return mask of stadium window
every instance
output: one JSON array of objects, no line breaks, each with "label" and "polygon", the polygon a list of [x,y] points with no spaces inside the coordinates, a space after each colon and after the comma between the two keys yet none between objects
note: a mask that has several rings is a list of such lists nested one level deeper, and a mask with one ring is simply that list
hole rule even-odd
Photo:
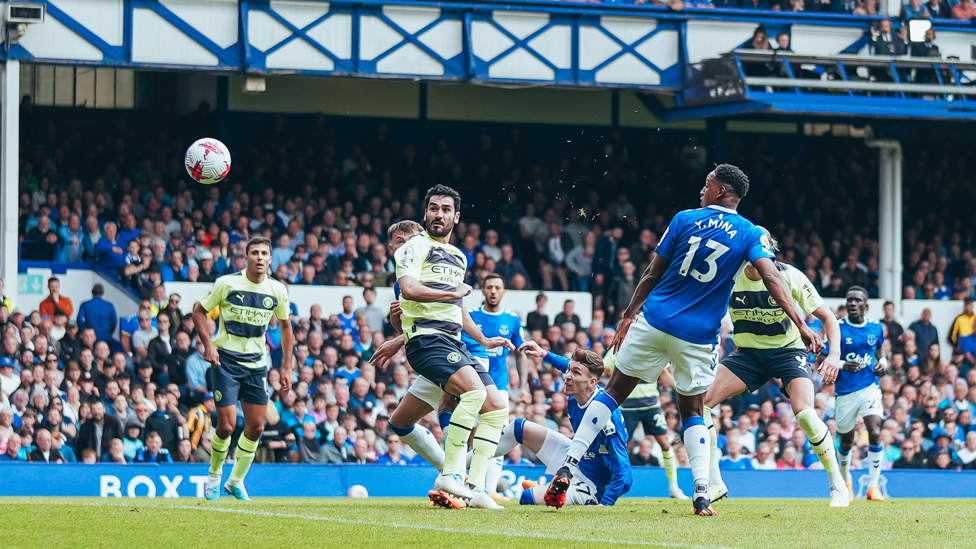
[{"label": "stadium window", "polygon": [[21,69],[21,98],[30,94],[33,104],[40,106],[76,106],[88,108],[129,109],[134,108],[135,85],[135,71],[123,69],[22,64]]}]

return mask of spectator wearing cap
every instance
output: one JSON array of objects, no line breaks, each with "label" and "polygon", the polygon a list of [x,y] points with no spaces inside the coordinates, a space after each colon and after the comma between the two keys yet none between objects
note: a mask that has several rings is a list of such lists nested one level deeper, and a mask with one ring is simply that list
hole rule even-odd
[{"label": "spectator wearing cap", "polygon": [[192,450],[196,450],[204,433],[210,432],[212,428],[212,420],[211,418],[215,411],[215,404],[213,392],[207,392],[204,397],[203,403],[191,409],[188,414],[188,419],[184,427],[185,431],[189,436]]},{"label": "spectator wearing cap", "polygon": [[124,428],[122,422],[114,416],[108,415],[104,404],[99,399],[91,404],[91,418],[83,423],[76,440],[76,450],[79,455],[89,448],[94,450],[98,459],[110,450],[112,439],[124,437]]},{"label": "spectator wearing cap", "polygon": [[215,282],[217,278],[222,275],[214,267],[214,256],[212,252],[205,248],[201,248],[197,253],[196,259],[197,259],[199,266],[199,273],[197,277],[197,282],[201,282],[210,283]]},{"label": "spectator wearing cap", "polygon": [[48,283],[49,295],[39,304],[39,311],[43,317],[53,317],[56,310],[61,310],[69,317],[73,314],[74,310],[71,300],[67,297],[60,294],[60,280],[56,277],[50,277]]},{"label": "spectator wearing cap", "polygon": [[14,362],[11,358],[4,356],[0,356],[0,389],[5,397],[9,397],[20,385],[21,379],[14,372]]},{"label": "spectator wearing cap", "polygon": [[[125,461],[130,462],[134,460],[137,452],[145,447],[144,443],[141,439],[143,426],[136,416],[131,416],[125,427],[126,434],[122,441]],[[141,408],[144,412],[148,412],[148,408],[141,404],[137,407],[137,411]]]},{"label": "spectator wearing cap", "polygon": [[110,346],[121,350],[121,345],[113,336],[118,326],[119,319],[114,305],[103,298],[105,291],[102,284],[98,283],[92,287],[92,299],[81,304],[78,314],[78,324],[82,330],[89,328],[93,329],[98,340],[107,342]]}]

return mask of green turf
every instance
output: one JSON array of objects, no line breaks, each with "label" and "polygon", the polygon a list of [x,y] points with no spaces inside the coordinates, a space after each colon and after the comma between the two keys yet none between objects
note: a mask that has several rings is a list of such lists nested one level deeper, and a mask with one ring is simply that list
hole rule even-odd
[{"label": "green turf", "polygon": [[224,497],[218,502],[178,499],[0,498],[0,530],[5,547],[164,548],[259,547],[421,548],[518,547],[603,547],[607,546],[745,548],[922,547],[926,548],[976,546],[976,507],[971,500],[890,500],[880,504],[860,500],[847,509],[830,509],[826,500],[730,500],[716,504],[720,517],[706,518],[692,516],[689,502],[625,499],[612,508],[568,507],[558,510],[510,504],[505,511],[428,509],[426,502],[418,499],[267,499],[241,503]]}]

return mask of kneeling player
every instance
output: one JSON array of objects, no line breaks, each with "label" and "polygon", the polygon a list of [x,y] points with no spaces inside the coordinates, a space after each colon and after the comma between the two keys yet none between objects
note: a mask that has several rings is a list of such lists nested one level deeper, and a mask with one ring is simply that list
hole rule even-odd
[{"label": "kneeling player", "polygon": [[[523,483],[524,490],[520,500],[521,504],[537,505],[544,504],[558,508],[565,504],[582,505],[613,505],[619,497],[628,492],[632,485],[632,476],[627,447],[628,434],[619,408],[613,412],[610,419],[585,452],[579,466],[581,474],[574,476],[570,486],[559,502],[547,497],[547,486],[528,481]],[[565,393],[568,397],[567,413],[574,429],[578,429],[586,408],[603,389],[598,385],[604,371],[603,359],[596,353],[579,348],[570,359],[544,351],[533,342],[526,342],[520,349],[533,356],[544,357],[546,361],[565,373]],[[520,418],[504,428],[495,455],[504,456],[517,444],[522,444],[536,454],[547,467],[547,474],[553,474],[562,465],[572,440],[557,432]]]},{"label": "kneeling player", "polygon": [[[797,421],[809,438],[813,450],[828,473],[832,507],[845,507],[849,505],[848,491],[844,489],[843,480],[838,470],[832,439],[827,427],[814,410],[814,388],[808,354],[797,328],[765,288],[757,270],[750,263],[736,281],[730,299],[729,310],[733,323],[733,339],[737,349],[718,364],[714,383],[706,393],[704,419],[708,428],[713,430],[711,410],[725,400],[746,391],[756,391],[774,378],[782,380],[784,392],[789,398]],[[834,351],[827,355],[821,368],[824,384],[832,384],[838,372],[839,352],[836,348],[840,338],[837,320],[803,273],[789,265],[775,262],[776,267],[787,282],[792,296],[806,314],[814,314],[824,325],[829,345]],[[713,502],[727,496],[728,491],[721,477],[716,432],[711,435],[710,498]],[[772,248],[776,251],[776,242],[767,234]]]}]

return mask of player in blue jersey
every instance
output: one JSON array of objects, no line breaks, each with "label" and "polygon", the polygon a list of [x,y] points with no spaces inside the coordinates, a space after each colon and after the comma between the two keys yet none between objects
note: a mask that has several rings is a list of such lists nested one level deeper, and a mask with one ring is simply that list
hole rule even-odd
[{"label": "player in blue jersey", "polygon": [[[471,317],[481,330],[485,337],[501,337],[510,339],[517,350],[523,343],[521,319],[514,313],[502,308],[501,303],[506,291],[503,277],[495,272],[486,276],[482,283],[482,293],[485,300],[482,307],[469,311]],[[487,350],[464,331],[461,337],[469,352],[477,359],[481,356],[486,356],[488,371],[497,388],[507,403],[510,397],[508,392],[509,380],[508,358],[510,351],[508,347],[499,347]],[[502,472],[502,457],[495,457],[490,464],[486,478],[486,486],[491,496],[497,501],[508,501],[508,498],[495,492]],[[515,357],[520,378],[519,382],[524,391],[527,387],[526,362],[522,353],[518,352]],[[448,411],[443,406],[441,412]]]},{"label": "player in blue jersey", "polygon": [[690,458],[695,485],[693,500],[695,513],[704,516],[716,515],[709,499],[709,432],[702,417],[704,395],[713,381],[719,332],[736,277],[749,261],[756,267],[766,288],[798,328],[804,345],[816,353],[823,347],[820,338],[805,325],[803,313],[793,301],[788,286],[774,265],[768,240],[759,228],[736,212],[739,202],[749,191],[749,179],[735,166],[722,164],[709,173],[700,195],[702,208],[680,212],[674,217],[639,282],[629,305],[619,321],[611,347],[617,354],[617,363],[607,388],[591,402],[570,447],[565,463],[556,473],[547,491],[546,503],[558,508],[564,504],[566,492],[585,452],[615,411],[628,397],[640,381],[655,382],[668,363],[673,363],[678,408],[683,421],[684,443]]},{"label": "player in blue jersey", "polygon": [[[853,485],[850,473],[850,452],[853,446],[858,413],[862,416],[869,436],[869,485],[867,499],[882,502],[884,498],[879,488],[880,473],[884,451],[879,437],[883,420],[882,394],[877,379],[884,375],[887,365],[883,349],[883,326],[879,321],[866,319],[868,292],[860,286],[851,286],[846,295],[847,317],[838,321],[840,329],[840,351],[842,366],[838,374],[835,389],[835,418],[840,436],[839,460],[842,475],[848,487],[850,498],[854,498]],[[824,354],[830,349],[824,348]]]},{"label": "player in blue jersey", "polygon": [[[579,464],[579,474],[575,475],[565,494],[567,504],[580,505],[613,505],[617,499],[630,490],[633,481],[627,448],[628,435],[620,409],[613,412],[607,422],[601,425],[597,435],[588,447]],[[536,345],[527,344],[523,348],[526,353],[541,357],[566,375],[564,391],[568,398],[567,409],[574,431],[579,429],[586,410],[602,392],[598,383],[604,372],[604,361],[597,353],[578,348],[570,359],[544,351]],[[560,466],[573,440],[558,432],[520,418],[509,424],[503,431],[495,456],[503,456],[519,443],[528,448],[548,467],[547,473],[552,474],[553,470]],[[524,481],[520,504],[539,505],[544,504],[546,488],[532,481]]]}]

